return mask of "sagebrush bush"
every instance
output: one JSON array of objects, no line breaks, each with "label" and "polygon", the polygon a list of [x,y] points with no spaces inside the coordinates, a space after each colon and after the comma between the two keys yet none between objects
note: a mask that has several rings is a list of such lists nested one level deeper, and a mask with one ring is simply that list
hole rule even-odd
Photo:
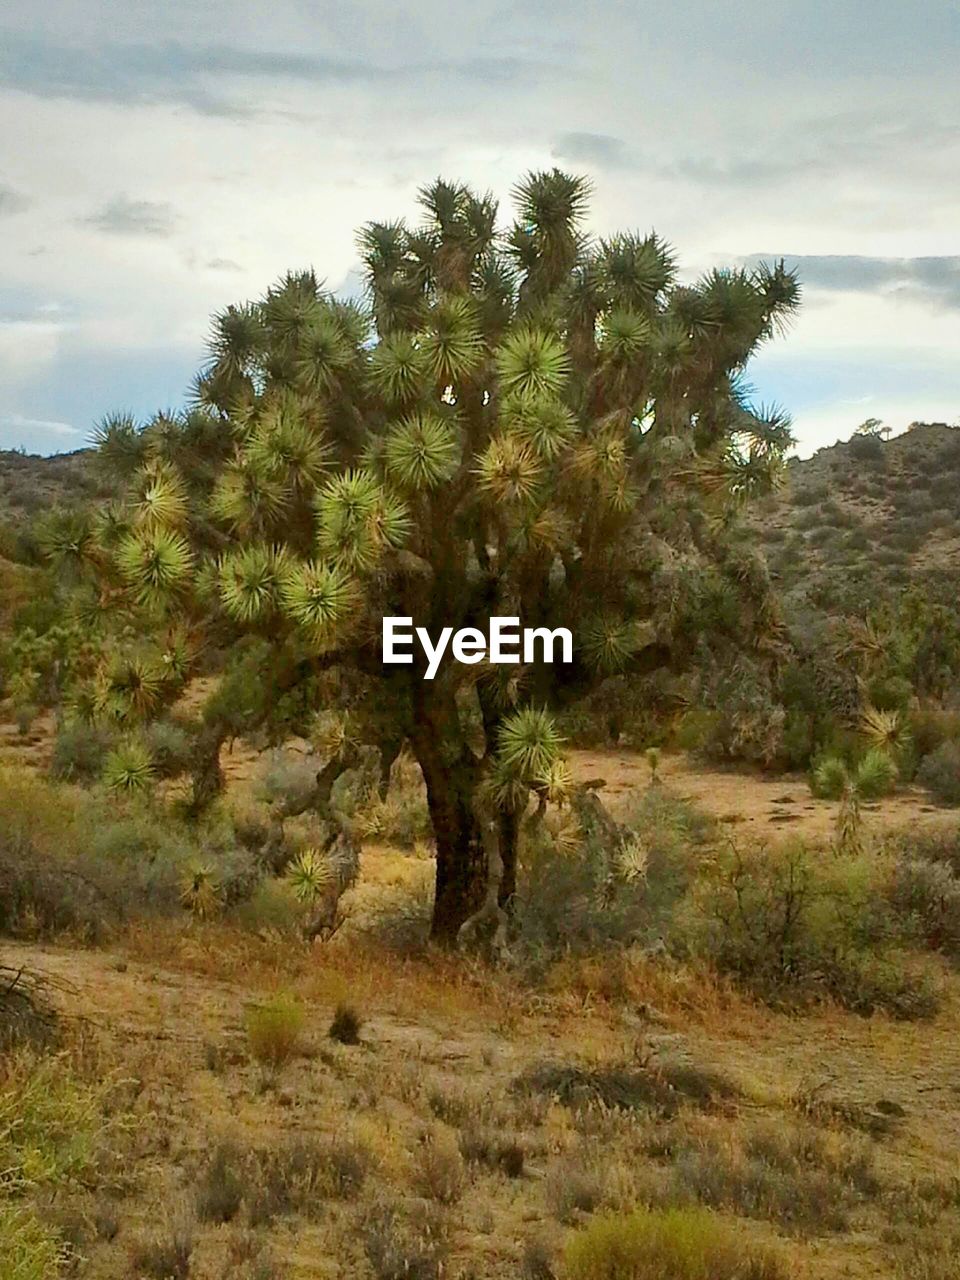
[{"label": "sagebrush bush", "polygon": [[928,789],[939,802],[950,805],[960,805],[960,742],[948,741],[943,743],[921,761],[916,776],[917,782]]},{"label": "sagebrush bush", "polygon": [[675,1209],[666,1210],[638,1209],[628,1214],[602,1215],[569,1238],[563,1255],[565,1280],[787,1280],[788,1269],[775,1253],[748,1243],[717,1216],[703,1209]]},{"label": "sagebrush bush", "polygon": [[775,1004],[801,1002],[828,997],[863,1015],[881,1009],[905,1018],[932,1016],[939,999],[927,970],[911,963],[898,948],[903,934],[889,907],[882,864],[861,854],[824,860],[797,843],[769,849],[731,852],[720,859],[677,913],[673,935],[675,946],[702,957],[743,986]]},{"label": "sagebrush bush", "polygon": [[291,996],[281,994],[247,1012],[245,1021],[248,1045],[252,1056],[259,1064],[271,1070],[277,1070],[287,1063],[299,1050],[305,1019],[304,1011],[300,1003]]},{"label": "sagebrush bush", "polygon": [[40,935],[72,934],[93,942],[130,917],[182,912],[181,885],[185,871],[199,862],[212,867],[228,904],[250,894],[260,875],[250,854],[238,846],[228,822],[214,812],[201,827],[190,827],[158,812],[136,797],[117,799],[73,787],[55,786],[24,771],[0,770],[0,811],[4,816],[0,835],[0,932]]},{"label": "sagebrush bush", "polygon": [[789,1230],[804,1234],[848,1230],[850,1213],[857,1205],[878,1195],[879,1185],[874,1169],[873,1144],[867,1139],[819,1129],[810,1124],[798,1125],[763,1123],[738,1132],[712,1127],[683,1134],[672,1143],[674,1191],[681,1200],[692,1197],[709,1208],[772,1221]]},{"label": "sagebrush bush", "polygon": [[887,888],[890,904],[907,931],[916,941],[932,950],[939,951],[953,959],[960,959],[960,882],[949,862],[917,857],[901,857],[894,866]]},{"label": "sagebrush bush", "polygon": [[87,724],[79,721],[68,721],[59,727],[53,746],[49,773],[57,780],[86,783],[91,783],[100,778],[107,755],[116,743],[116,734],[107,727]]},{"label": "sagebrush bush", "polygon": [[555,822],[527,824],[522,833],[520,870],[515,908],[519,951],[528,962],[543,964],[559,954],[585,952],[601,946],[656,937],[697,870],[698,852],[712,829],[711,821],[660,783],[647,789],[621,825],[608,826],[585,807],[583,814]]}]

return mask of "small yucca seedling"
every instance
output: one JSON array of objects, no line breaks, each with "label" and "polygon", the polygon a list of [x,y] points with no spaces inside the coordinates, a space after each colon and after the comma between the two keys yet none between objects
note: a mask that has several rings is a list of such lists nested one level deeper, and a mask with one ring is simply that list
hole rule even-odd
[{"label": "small yucca seedling", "polygon": [[305,904],[312,904],[328,890],[334,879],[334,871],[329,861],[319,849],[311,847],[303,850],[293,859],[288,868],[285,877],[298,901]]},{"label": "small yucca seedling", "polygon": [[616,863],[617,869],[622,879],[629,883],[642,881],[646,876],[649,857],[649,850],[640,836],[634,836],[621,847],[616,856]]},{"label": "small yucca seedling", "polygon": [[265,1003],[249,1010],[246,1019],[247,1038],[251,1054],[259,1064],[271,1070],[277,1070],[288,1062],[297,1052],[300,1044],[305,1018],[302,1006],[289,995],[279,995]]},{"label": "small yucca seedling", "polygon": [[223,905],[223,894],[222,887],[213,869],[205,863],[187,870],[183,879],[180,898],[182,904],[198,920],[210,919],[219,913]]},{"label": "small yucca seedling", "polygon": [[104,763],[102,779],[105,785],[111,790],[128,793],[142,792],[148,789],[155,777],[155,767],[149,751],[144,744],[134,740],[122,744],[108,754]]}]

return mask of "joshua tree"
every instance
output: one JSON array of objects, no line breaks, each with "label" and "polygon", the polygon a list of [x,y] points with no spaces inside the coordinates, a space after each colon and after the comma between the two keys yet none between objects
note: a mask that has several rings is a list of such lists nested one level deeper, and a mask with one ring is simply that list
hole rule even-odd
[{"label": "joshua tree", "polygon": [[[258,302],[232,306],[214,318],[209,360],[195,383],[195,406],[184,415],[161,415],[141,431],[125,418],[104,423],[99,443],[104,464],[129,475],[129,500],[101,515],[95,537],[76,546],[96,567],[103,602],[179,621],[189,637],[230,655],[225,675],[207,707],[198,768],[201,801],[218,787],[217,751],[224,736],[256,727],[281,733],[324,708],[326,739],[336,709],[331,765],[317,781],[324,795],[343,759],[365,742],[379,745],[385,774],[405,739],[423,770],[436,841],[435,937],[450,941],[487,900],[488,867],[495,867],[497,902],[506,907],[515,890],[517,830],[530,792],[557,799],[567,785],[553,713],[610,677],[690,660],[690,580],[708,572],[739,598],[735,632],[743,644],[770,643],[779,628],[762,560],[730,535],[735,507],[771,484],[791,435],[783,413],[751,408],[740,375],[753,351],[787,322],[798,304],[798,282],[783,266],[712,272],[695,284],[677,284],[673,252],[655,233],[589,240],[582,229],[588,191],[585,180],[556,171],[528,175],[514,189],[517,220],[499,231],[494,199],[439,180],[420,193],[423,225],[369,223],[359,234],[368,295],[363,306],[331,297],[310,271],[287,275]],[[430,630],[485,625],[491,615],[517,616],[524,627],[570,627],[576,636],[572,662],[517,666],[463,665],[448,657],[430,682],[415,648],[412,667],[382,664],[380,619],[404,615]]]}]

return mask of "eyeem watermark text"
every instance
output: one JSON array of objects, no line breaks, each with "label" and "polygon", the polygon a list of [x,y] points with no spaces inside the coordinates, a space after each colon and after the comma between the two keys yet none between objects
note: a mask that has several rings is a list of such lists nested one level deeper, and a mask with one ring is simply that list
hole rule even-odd
[{"label": "eyeem watermark text", "polygon": [[[413,627],[413,617],[383,617],[382,644],[384,664],[412,665],[414,661],[414,644],[418,641],[427,660],[424,679],[433,680],[449,645],[453,659],[461,663],[471,665],[487,659],[494,664],[510,664],[529,663],[541,660],[547,663],[572,662],[573,636],[568,628],[520,628],[519,617],[492,617],[489,621],[489,636],[477,628],[467,627],[454,631],[452,627],[443,627],[435,644],[425,627]],[[560,652],[558,659],[554,655],[558,645]]]}]

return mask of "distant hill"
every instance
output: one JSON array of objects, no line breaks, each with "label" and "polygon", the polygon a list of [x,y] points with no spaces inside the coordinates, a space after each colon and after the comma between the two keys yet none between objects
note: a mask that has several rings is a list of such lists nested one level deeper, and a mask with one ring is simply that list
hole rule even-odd
[{"label": "distant hill", "polygon": [[853,610],[902,591],[908,584],[919,584],[931,596],[956,605],[960,583],[960,428],[935,423],[914,425],[906,433],[886,441],[874,436],[858,436],[819,451],[810,459],[789,461],[785,487],[751,516],[751,522],[767,553],[770,566],[789,604],[808,604],[826,612]]},{"label": "distant hill", "polygon": [[78,505],[111,495],[115,487],[100,476],[93,465],[94,450],[87,449],[48,457],[0,450],[0,521],[14,524],[59,507]]}]

